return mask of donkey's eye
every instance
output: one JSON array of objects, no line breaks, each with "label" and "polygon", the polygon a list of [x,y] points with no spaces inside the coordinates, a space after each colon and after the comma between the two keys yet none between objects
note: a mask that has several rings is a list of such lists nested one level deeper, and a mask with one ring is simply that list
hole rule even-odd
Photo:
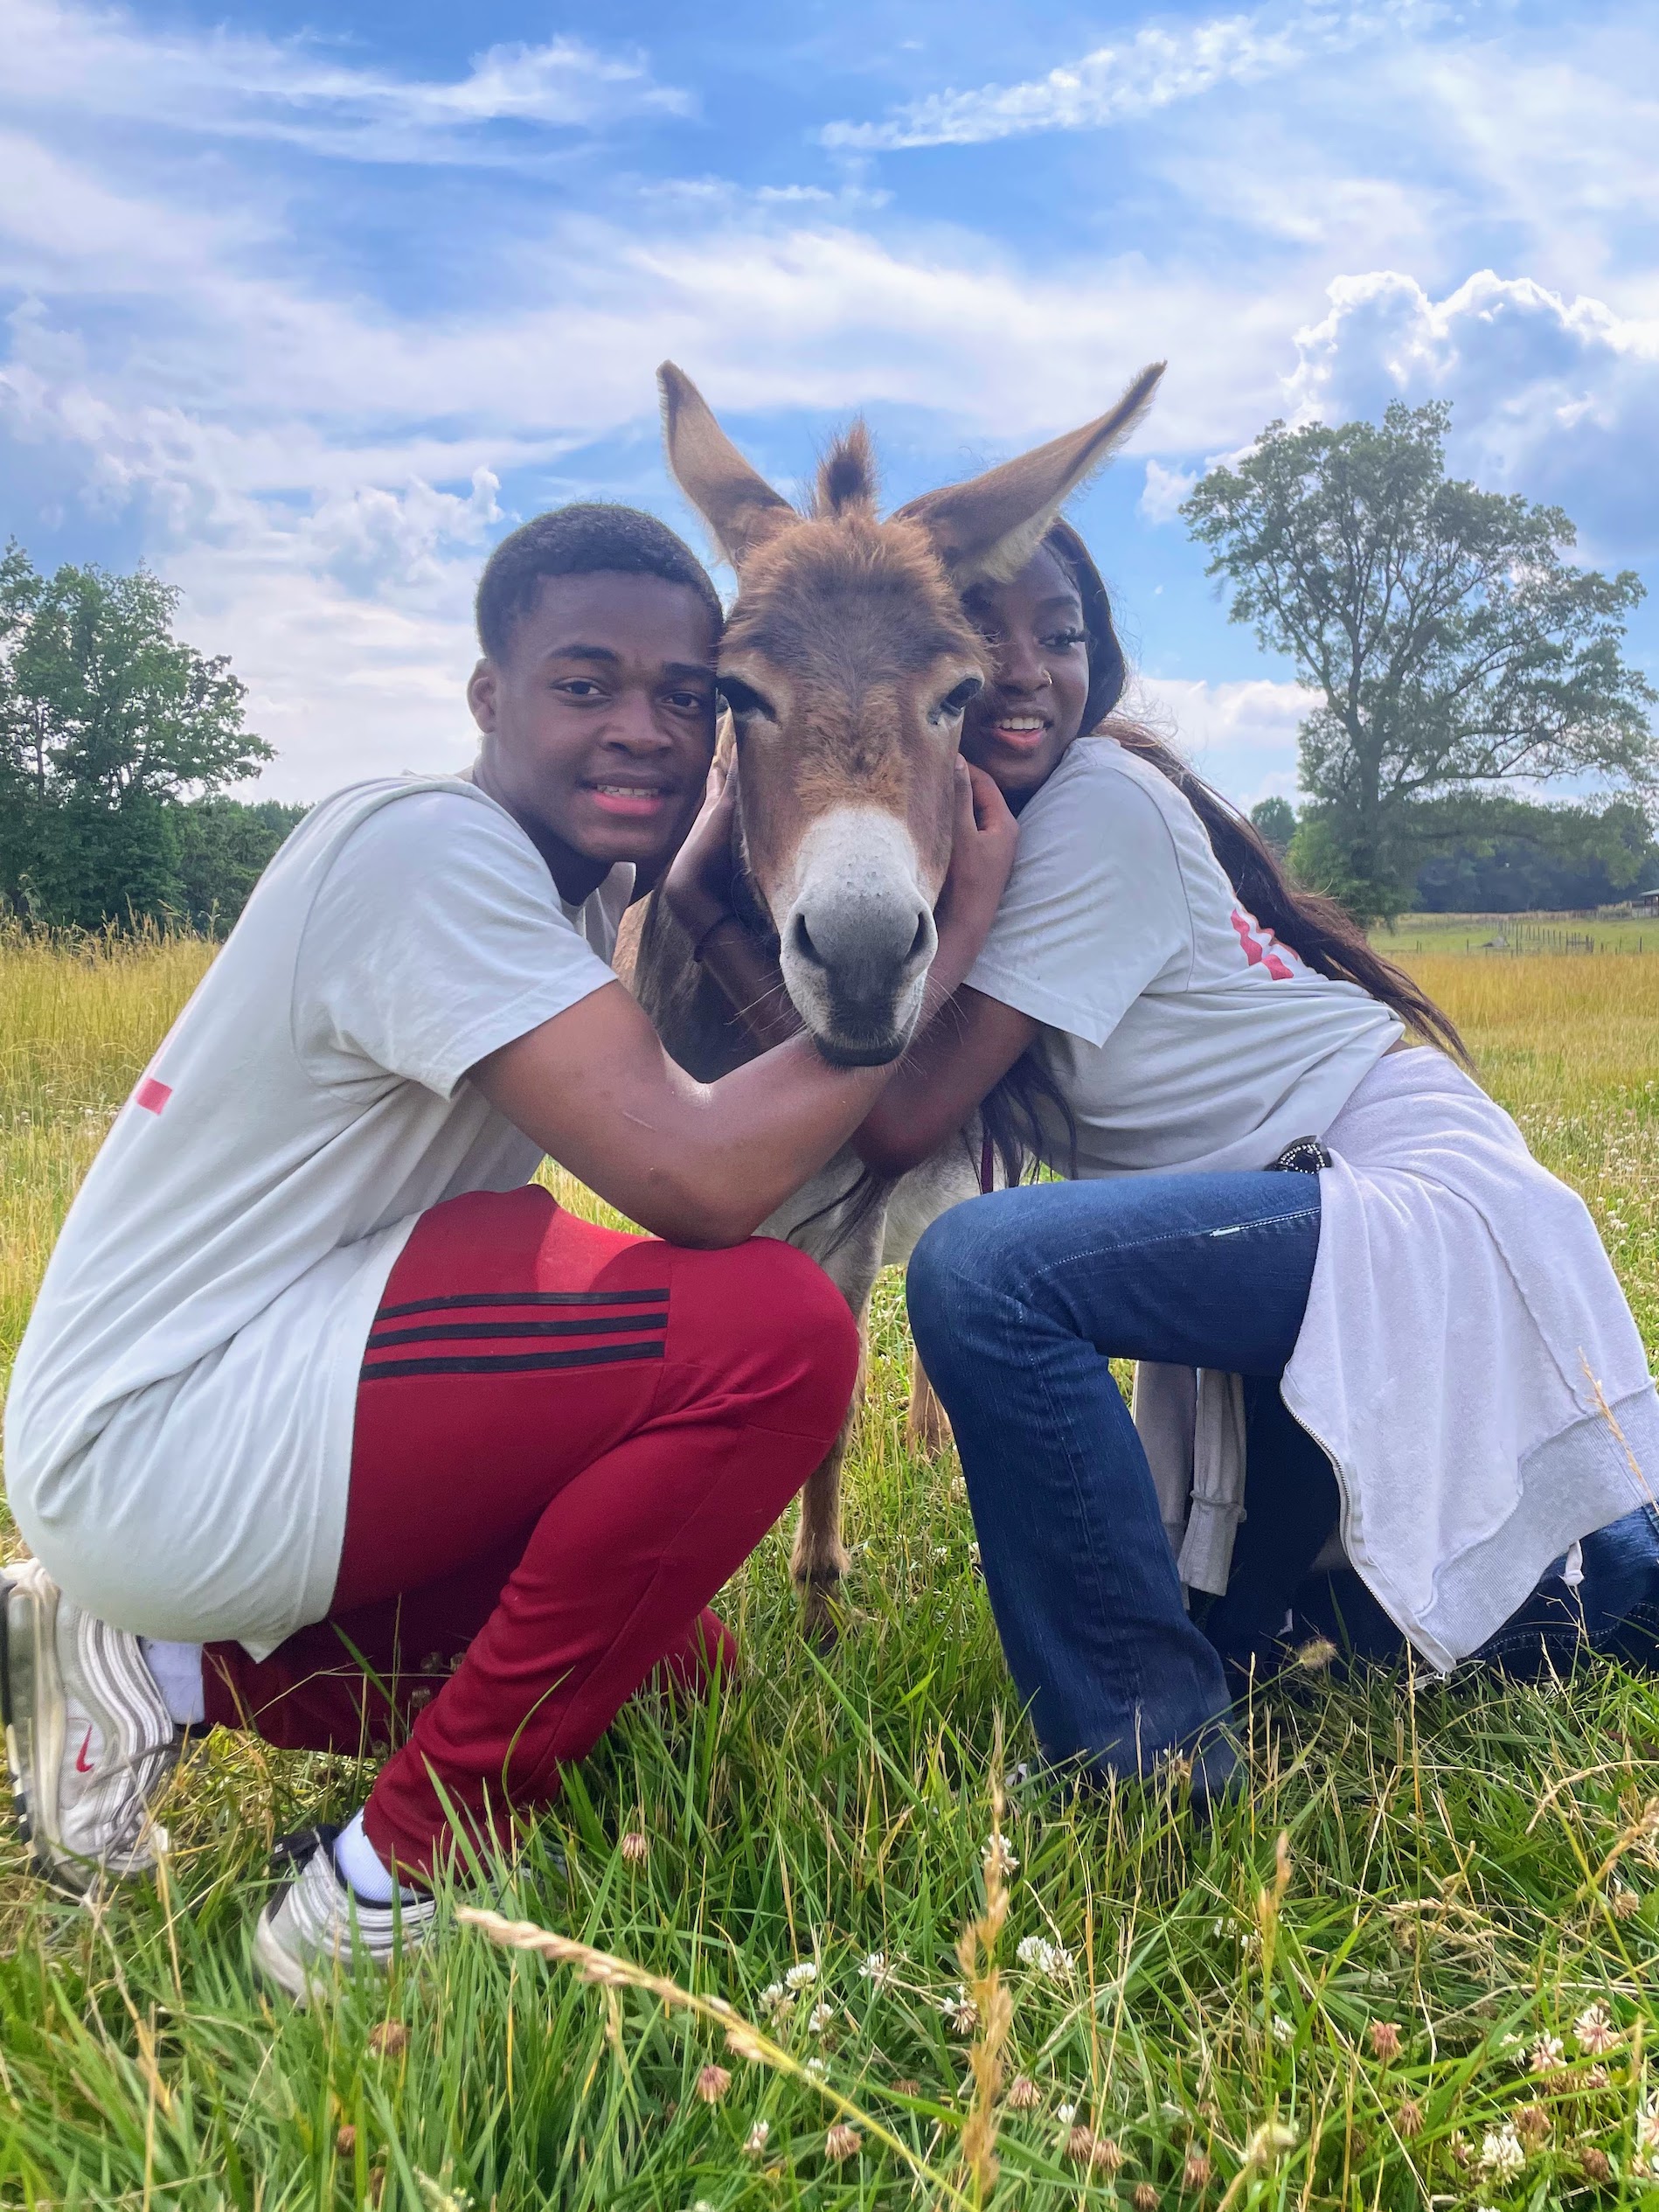
[{"label": "donkey's eye", "polygon": [[929,719],[935,724],[960,719],[968,703],[983,687],[982,679],[977,677],[969,677],[959,684],[940,701]]},{"label": "donkey's eye", "polygon": [[718,679],[717,687],[720,699],[738,721],[757,716],[775,723],[777,718],[770,704],[751,686],[734,678],[722,677]]}]

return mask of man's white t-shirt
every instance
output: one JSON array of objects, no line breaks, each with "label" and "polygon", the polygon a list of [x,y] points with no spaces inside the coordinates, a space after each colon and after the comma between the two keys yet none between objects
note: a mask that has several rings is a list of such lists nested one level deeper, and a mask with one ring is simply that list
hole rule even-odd
[{"label": "man's white t-shirt", "polygon": [[[1085,1178],[1134,1172],[1262,1169],[1298,1137],[1321,1135],[1403,1027],[1392,1012],[1356,984],[1320,977],[1244,910],[1195,810],[1170,779],[1107,736],[1077,740],[1020,815],[1017,855],[992,929],[967,983],[1040,1022],[1050,1068],[1077,1122],[1077,1173]],[[1054,1166],[1069,1165],[1066,1132],[1045,1120],[1045,1151]]]},{"label": "man's white t-shirt", "polygon": [[257,1658],[328,1610],[344,1538],[358,1370],[385,1278],[420,1213],[463,1192],[513,1189],[531,1178],[542,1153],[464,1080],[477,1061],[615,979],[608,964],[634,870],[618,866],[580,910],[564,908],[544,859],[510,815],[467,781],[404,778],[361,783],[318,805],[286,843],[107,1138],[69,1212],[19,1351],[5,1411],[6,1479],[11,1510],[28,1543],[75,1601],[126,1630],[179,1640],[238,1639]]}]

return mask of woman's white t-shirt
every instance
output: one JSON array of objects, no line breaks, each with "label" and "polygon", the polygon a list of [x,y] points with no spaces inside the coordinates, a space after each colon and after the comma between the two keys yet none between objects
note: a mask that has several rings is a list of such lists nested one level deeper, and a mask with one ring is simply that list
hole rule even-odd
[{"label": "woman's white t-shirt", "polygon": [[121,1627],[165,1638],[240,1640],[257,1658],[328,1610],[343,1542],[358,1372],[369,1328],[392,1266],[420,1212],[462,1192],[516,1188],[534,1173],[542,1152],[465,1080],[478,1061],[615,980],[608,963],[635,872],[617,867],[580,909],[564,908],[544,859],[512,817],[469,782],[413,778],[378,780],[339,793],[309,814],[264,874],[240,920],[110,1130],[70,1210],[19,1349],[5,1412],[10,1506],[26,1540],[74,1600]]},{"label": "woman's white t-shirt", "polygon": [[[1393,1013],[1356,984],[1320,977],[1244,909],[1192,807],[1170,780],[1107,735],[1079,738],[1020,814],[1017,859],[990,934],[967,980],[971,987],[1039,1021],[1049,1066],[1077,1122],[1077,1174],[1086,1178],[1135,1172],[1262,1169],[1297,1138],[1321,1135],[1403,1027]],[[1069,1166],[1067,1132],[1045,1120],[1045,1149],[1054,1166]]]}]

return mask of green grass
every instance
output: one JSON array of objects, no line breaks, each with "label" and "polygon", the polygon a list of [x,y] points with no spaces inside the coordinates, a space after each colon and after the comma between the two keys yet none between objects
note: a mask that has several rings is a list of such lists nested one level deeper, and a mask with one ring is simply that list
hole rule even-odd
[{"label": "green grass", "polygon": [[1659,953],[1659,915],[1635,915],[1607,910],[1591,913],[1465,914],[1401,915],[1392,926],[1373,932],[1378,948],[1396,956],[1420,952],[1538,954],[1570,950],[1601,953]]},{"label": "green grass", "polygon": [[[984,1854],[1000,1776],[1031,1750],[1010,1699],[950,1455],[928,1463],[904,1448],[902,1292],[890,1279],[878,1290],[870,1386],[851,1464],[852,1618],[827,1663],[800,1642],[782,1531],[769,1538],[722,1602],[746,1649],[745,1678],[724,1702],[686,1712],[649,1697],[632,1707],[482,1901],[589,1943],[770,2028],[787,2067],[735,2057],[712,2018],[502,1949],[458,1924],[392,1985],[348,1984],[333,2007],[299,2014],[261,1996],[248,1974],[246,1936],[272,1836],[357,1802],[366,1772],[220,1736],[174,1791],[170,1876],[87,1914],[41,1889],[10,1848],[0,1862],[0,2204],[39,2206],[614,2208],[937,2206],[975,2198],[961,2149],[975,2036],[952,2026],[961,1928],[985,1908]],[[999,1957],[1012,2010],[1004,2062],[1038,2096],[999,2104],[1000,2204],[1410,2207],[1633,2203],[1659,1951],[1659,1694],[1648,1682],[1599,1665],[1541,1693],[1390,1677],[1345,1686],[1308,1668],[1251,1712],[1252,1794],[1207,1831],[1193,1826],[1177,1782],[1075,1803],[1015,1780],[1001,1822],[1015,1857]],[[1659,1325],[1651,1198],[1659,1061],[1659,963],[1610,958],[1413,962],[1467,1026],[1493,1084],[1547,1161],[1587,1193],[1653,1340]],[[0,1327],[13,1342],[60,1206],[202,956],[177,947],[118,963],[0,946]],[[803,1962],[817,1979],[776,2018],[763,1993]],[[1612,2015],[1614,2047],[1586,2050],[1572,2025],[1594,2003]],[[1071,1954],[1058,1977],[1016,1958],[1027,1936]],[[859,2142],[843,2162],[829,2157],[826,2131],[849,2118]],[[697,2094],[701,2069],[720,2062],[732,2078],[715,2104]],[[1511,2125],[1522,2168],[1480,2163]],[[1289,1840],[1283,1899],[1273,1901],[1281,1832]],[[1088,2164],[1078,2125],[1116,2150]],[[1373,2028],[1398,2030],[1399,2053],[1378,2056]]]}]

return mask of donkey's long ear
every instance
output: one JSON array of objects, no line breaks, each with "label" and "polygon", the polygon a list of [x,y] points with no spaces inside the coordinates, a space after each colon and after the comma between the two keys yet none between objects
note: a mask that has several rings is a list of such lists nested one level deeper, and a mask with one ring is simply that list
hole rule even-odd
[{"label": "donkey's long ear", "polygon": [[1158,362],[1142,371],[1114,408],[1094,421],[967,482],[922,496],[899,511],[924,524],[959,588],[982,581],[1009,581],[1030,560],[1066,499],[1121,443],[1149,406],[1165,365]]},{"label": "donkey's long ear", "polygon": [[737,452],[691,381],[672,362],[664,362],[657,372],[669,467],[683,491],[707,522],[722,553],[738,569],[756,547],[802,518]]}]

